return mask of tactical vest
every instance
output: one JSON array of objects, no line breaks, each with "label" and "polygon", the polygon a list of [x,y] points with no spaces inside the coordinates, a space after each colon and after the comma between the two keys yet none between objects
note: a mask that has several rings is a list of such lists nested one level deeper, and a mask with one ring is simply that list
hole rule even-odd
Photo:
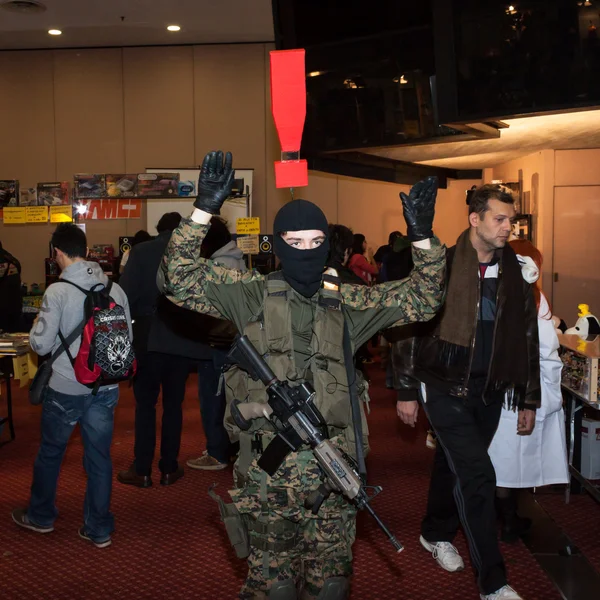
[{"label": "tactical vest", "polygon": [[[287,380],[292,384],[310,380],[316,392],[315,404],[328,426],[330,437],[342,435],[352,453],[354,448],[354,434],[350,396],[342,343],[344,328],[344,316],[342,310],[342,297],[340,291],[320,288],[312,328],[313,332],[310,347],[311,356],[305,369],[300,371],[295,364],[293,346],[291,297],[293,292],[280,271],[267,275],[265,282],[264,300],[261,312],[252,317],[246,326],[244,332],[280,380]],[[225,372],[227,407],[224,424],[232,441],[237,441],[241,433],[231,418],[229,407],[232,400],[237,398],[241,402],[267,403],[266,389],[260,381],[255,381],[242,369],[234,367]],[[363,405],[368,402],[368,385],[360,372],[356,372],[357,391],[360,403],[364,448],[368,451],[368,430]],[[266,418],[254,419],[249,433],[271,433],[275,429]]]}]

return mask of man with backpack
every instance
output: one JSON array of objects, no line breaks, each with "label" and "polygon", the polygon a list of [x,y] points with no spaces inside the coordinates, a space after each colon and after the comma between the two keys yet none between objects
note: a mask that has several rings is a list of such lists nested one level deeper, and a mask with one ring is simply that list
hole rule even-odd
[{"label": "man with backpack", "polygon": [[114,412],[119,396],[118,381],[132,376],[135,366],[131,341],[131,322],[127,297],[119,286],[110,282],[97,263],[86,260],[88,250],[85,233],[74,224],[60,224],[52,235],[51,244],[55,258],[61,270],[60,280],[47,288],[40,313],[30,333],[30,345],[39,356],[52,354],[52,374],[44,396],[41,426],[41,444],[35,461],[30,501],[27,508],[15,509],[12,514],[13,521],[21,527],[42,534],[52,532],[58,512],[55,504],[56,488],[62,460],[70,437],[75,427],[79,422],[84,448],[84,465],[88,478],[84,506],[84,519],[79,531],[79,536],[100,548],[110,546],[115,519],[110,511],[112,483],[112,465],[110,452],[114,423]]}]

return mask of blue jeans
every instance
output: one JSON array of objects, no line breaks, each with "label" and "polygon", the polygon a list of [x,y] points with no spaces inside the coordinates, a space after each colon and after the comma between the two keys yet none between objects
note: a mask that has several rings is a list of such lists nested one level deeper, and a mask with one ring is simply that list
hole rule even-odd
[{"label": "blue jeans", "polygon": [[232,454],[232,446],[223,423],[226,406],[225,392],[217,393],[221,370],[226,361],[226,354],[218,350],[213,350],[211,360],[199,360],[198,377],[200,405],[202,422],[207,440],[207,451],[209,455],[222,463],[228,463]]},{"label": "blue jeans", "polygon": [[101,542],[106,540],[114,530],[114,518],[110,510],[110,503],[112,487],[112,465],[110,453],[114,424],[114,412],[119,396],[118,388],[100,391],[95,395],[67,395],[49,388],[44,399],[41,423],[41,444],[35,461],[31,495],[27,516],[34,523],[45,527],[53,525],[58,513],[55,503],[57,484],[63,457],[70,437],[75,427],[79,422],[84,448],[83,462],[88,478],[84,506],[84,528],[87,535],[95,541]]}]

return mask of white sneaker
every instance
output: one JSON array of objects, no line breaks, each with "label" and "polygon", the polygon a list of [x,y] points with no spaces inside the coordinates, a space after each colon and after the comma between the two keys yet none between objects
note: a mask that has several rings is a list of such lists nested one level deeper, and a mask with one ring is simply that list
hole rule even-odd
[{"label": "white sneaker", "polygon": [[457,550],[450,542],[429,542],[422,536],[420,536],[420,543],[427,551],[431,553],[433,557],[444,570],[451,572],[456,572],[464,569],[464,562]]},{"label": "white sneaker", "polygon": [[506,585],[501,588],[495,592],[491,594],[480,594],[481,600],[524,600],[511,586]]}]

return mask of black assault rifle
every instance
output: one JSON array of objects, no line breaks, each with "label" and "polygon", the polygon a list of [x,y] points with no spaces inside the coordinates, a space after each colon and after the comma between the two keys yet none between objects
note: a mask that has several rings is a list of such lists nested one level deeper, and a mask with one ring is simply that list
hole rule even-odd
[{"label": "black assault rifle", "polygon": [[[345,453],[341,452],[329,441],[326,423],[313,402],[315,391],[310,383],[305,382],[298,386],[290,386],[288,382],[279,380],[246,336],[239,336],[228,355],[231,362],[237,364],[246,371],[256,380],[260,379],[267,389],[268,404],[256,403],[241,403],[238,399],[232,402],[230,408],[232,417],[239,428],[245,432],[250,428],[252,419],[263,417],[269,420],[276,428],[277,434],[265,449],[258,462],[259,466],[272,477],[290,452],[296,451],[304,444],[309,445],[325,475],[325,482],[306,500],[305,507],[317,515],[321,505],[333,491],[341,493],[360,510],[366,509],[390,540],[398,552],[404,550],[402,545],[380,519],[369,504],[370,500],[382,490],[381,486],[365,486],[357,472],[354,460]],[[368,487],[375,492],[370,496],[366,493]]]}]

